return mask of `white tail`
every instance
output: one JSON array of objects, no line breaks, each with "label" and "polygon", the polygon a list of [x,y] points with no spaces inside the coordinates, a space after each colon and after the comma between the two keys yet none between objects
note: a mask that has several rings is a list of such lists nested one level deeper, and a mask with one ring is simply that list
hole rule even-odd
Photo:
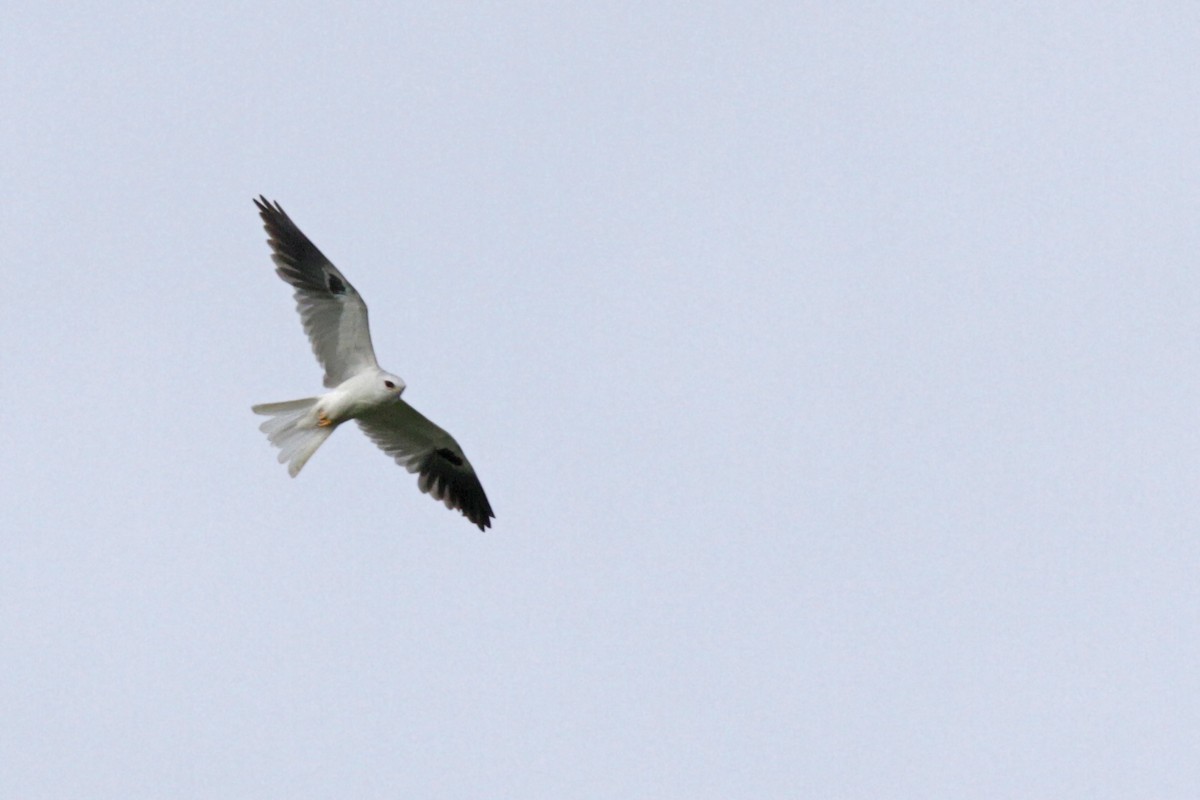
[{"label": "white tail", "polygon": [[320,427],[315,409],[316,404],[320,398],[314,397],[283,402],[261,404],[251,407],[254,413],[271,417],[260,426],[271,443],[280,449],[278,460],[282,463],[287,463],[289,474],[294,478],[309,459],[333,431],[334,426]]}]

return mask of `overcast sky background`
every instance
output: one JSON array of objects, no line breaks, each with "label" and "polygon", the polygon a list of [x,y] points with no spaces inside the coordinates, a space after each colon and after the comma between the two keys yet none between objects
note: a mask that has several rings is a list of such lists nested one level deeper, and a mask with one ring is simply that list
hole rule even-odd
[{"label": "overcast sky background", "polygon": [[[0,785],[6,798],[812,798],[1195,797],[1200,781],[1200,225],[1200,7],[1192,3],[901,3],[291,4],[17,4],[0,27],[0,365],[0,514]],[[456,435],[480,474],[498,517],[486,535],[426,496],[352,425],[339,430],[294,481],[278,463],[248,407],[317,393],[321,377],[250,200],[260,192],[278,201],[367,298],[379,362],[408,381],[407,400]]]}]

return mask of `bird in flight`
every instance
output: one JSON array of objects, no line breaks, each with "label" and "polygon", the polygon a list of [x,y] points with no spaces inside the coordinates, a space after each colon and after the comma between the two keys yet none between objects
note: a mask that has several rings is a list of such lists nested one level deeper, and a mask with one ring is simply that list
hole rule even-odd
[{"label": "bird in flight", "polygon": [[331,391],[316,397],[252,406],[253,413],[270,417],[259,427],[280,451],[278,460],[286,465],[294,478],[322,443],[343,423],[352,419],[379,448],[410,472],[418,474],[418,488],[462,514],[482,530],[489,528],[494,514],[475,471],[455,439],[400,398],[407,385],[401,378],[378,367],[370,336],[366,303],[346,278],[301,231],[279,205],[260,196],[255,202],[263,221],[278,276],[293,287],[297,308],[317,359],[325,369],[324,386]]}]

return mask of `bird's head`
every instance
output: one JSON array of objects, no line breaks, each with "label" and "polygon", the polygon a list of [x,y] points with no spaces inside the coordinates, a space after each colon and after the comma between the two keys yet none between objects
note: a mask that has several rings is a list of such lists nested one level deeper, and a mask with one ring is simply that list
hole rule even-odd
[{"label": "bird's head", "polygon": [[380,388],[384,393],[392,396],[397,399],[402,395],[406,387],[405,382],[397,376],[388,373],[384,373],[378,378],[381,382]]}]

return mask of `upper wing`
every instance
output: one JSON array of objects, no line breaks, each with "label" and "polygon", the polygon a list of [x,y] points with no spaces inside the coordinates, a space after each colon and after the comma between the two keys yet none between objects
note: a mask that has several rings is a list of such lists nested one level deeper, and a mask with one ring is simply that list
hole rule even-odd
[{"label": "upper wing", "polygon": [[445,504],[449,509],[457,509],[481,530],[488,528],[494,515],[481,484],[459,445],[450,435],[401,399],[356,420],[368,437],[386,453],[411,472],[419,473],[419,488]]},{"label": "upper wing", "polygon": [[277,202],[273,204],[261,196],[255,200],[268,235],[278,275],[294,287],[297,307],[316,356],[325,369],[324,386],[332,388],[366,368],[377,366],[369,332],[367,307],[358,292],[292,221]]}]

